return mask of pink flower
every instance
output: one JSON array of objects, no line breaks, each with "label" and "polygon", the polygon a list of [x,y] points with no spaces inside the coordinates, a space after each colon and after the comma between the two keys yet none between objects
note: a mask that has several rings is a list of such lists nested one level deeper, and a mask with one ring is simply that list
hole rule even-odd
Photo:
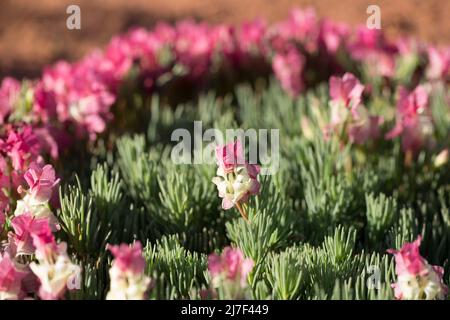
[{"label": "pink flower", "polygon": [[445,80],[450,74],[450,48],[445,48],[439,49],[432,47],[428,47],[428,57],[429,63],[426,72],[427,77],[430,79],[440,79]]},{"label": "pink flower", "polygon": [[419,249],[421,241],[420,235],[413,243],[405,243],[399,251],[389,248],[388,253],[394,254],[396,265],[396,273],[398,278],[397,283],[393,284],[395,291],[395,297],[399,299],[442,299],[447,293],[448,289],[443,283],[443,268],[436,266],[430,266],[426,260],[420,254]]},{"label": "pink flower", "polygon": [[264,38],[266,34],[267,30],[267,25],[265,21],[261,19],[257,19],[251,22],[244,22],[238,30],[237,34],[237,38],[238,46],[240,50],[243,54],[249,55],[253,55],[262,54],[264,51]]},{"label": "pink flower", "polygon": [[0,300],[13,300],[21,298],[21,285],[22,279],[26,276],[26,272],[21,271],[17,266],[14,260],[12,260],[8,254],[4,253],[3,255],[0,255]]},{"label": "pink flower", "polygon": [[57,246],[56,242],[44,244],[42,246],[35,242],[37,262],[30,263],[30,268],[39,280],[40,284],[39,291],[39,297],[44,300],[55,300],[63,298],[68,285],[73,277],[80,276],[78,273],[80,268],[71,262],[67,253],[67,246],[65,242],[61,242]]},{"label": "pink flower", "polygon": [[0,90],[0,125],[3,124],[6,117],[9,113],[13,111],[14,105],[19,96],[21,88],[21,83],[16,80],[9,77],[5,77],[1,83]]},{"label": "pink flower", "polygon": [[291,96],[296,96],[302,91],[304,87],[302,78],[302,74],[305,62],[304,58],[296,49],[292,48],[285,53],[277,53],[274,57],[272,63],[272,67],[274,71],[275,75],[280,82],[283,89],[287,91]]},{"label": "pink flower", "polygon": [[226,281],[229,281],[233,283],[239,283],[242,288],[246,287],[247,281],[247,277],[254,265],[254,262],[250,259],[246,259],[240,249],[234,249],[231,247],[226,247],[223,251],[221,256],[214,254],[210,254],[208,258],[208,269],[211,276],[213,280],[221,278]]},{"label": "pink flower", "polygon": [[29,160],[37,158],[40,152],[41,147],[38,140],[36,136],[33,132],[33,127],[26,125],[22,127],[17,129],[9,128],[7,140],[5,141],[0,140],[0,147],[10,158],[12,162],[13,169],[17,171],[20,170],[24,170],[29,162]]},{"label": "pink flower", "polygon": [[44,203],[49,201],[51,197],[54,187],[59,183],[59,179],[55,179],[55,171],[51,165],[46,165],[42,167],[36,163],[32,163],[29,168],[24,175],[24,178],[27,183],[29,187],[29,193],[35,203]]},{"label": "pink flower", "polygon": [[328,20],[326,20],[321,24],[320,35],[320,39],[323,44],[328,52],[332,54],[335,54],[339,48],[345,41],[345,40],[349,35],[350,32],[348,27],[344,24],[338,24]]},{"label": "pink flower", "polygon": [[143,273],[145,268],[145,260],[142,254],[142,247],[141,242],[137,241],[132,245],[125,244],[117,245],[108,245],[106,249],[110,250],[114,257],[114,266],[123,272],[131,272],[137,274]]},{"label": "pink flower", "polygon": [[236,142],[221,146],[217,146],[215,154],[216,154],[216,160],[219,167],[222,168],[225,173],[231,173],[236,166],[245,164],[245,161],[242,146],[240,140],[237,140]]},{"label": "pink flower", "polygon": [[401,86],[397,104],[396,127],[386,134],[386,139],[392,139],[401,135],[402,141],[402,147],[404,151],[409,151],[416,152],[431,140],[434,125],[432,119],[429,108],[429,100],[427,91],[423,86],[419,85],[411,93]]},{"label": "pink flower", "polygon": [[356,60],[364,62],[368,68],[371,75],[379,75],[387,77],[393,76],[395,69],[395,55],[397,52],[397,48],[386,41],[383,32],[378,29],[370,29],[365,26],[357,28],[355,40],[349,43],[348,48],[352,57]]},{"label": "pink flower", "polygon": [[55,241],[47,218],[36,218],[29,214],[24,214],[13,218],[11,223],[15,233],[13,237],[18,255],[19,254],[33,254],[35,250],[34,243],[38,244],[38,248],[44,245]]},{"label": "pink flower", "polygon": [[343,104],[347,109],[354,110],[361,103],[361,99],[364,87],[354,75],[350,73],[345,73],[343,77],[341,78],[334,76],[330,77],[329,81],[331,101],[337,104]]},{"label": "pink flower", "polygon": [[222,203],[222,207],[226,210],[230,209],[239,202],[246,202],[250,195],[255,195],[259,193],[260,185],[257,179],[260,169],[258,165],[247,163],[244,158],[244,154],[240,140],[223,146],[218,146],[216,149],[216,158],[218,166],[217,177],[214,177],[212,181],[218,187],[219,196],[223,198]]}]

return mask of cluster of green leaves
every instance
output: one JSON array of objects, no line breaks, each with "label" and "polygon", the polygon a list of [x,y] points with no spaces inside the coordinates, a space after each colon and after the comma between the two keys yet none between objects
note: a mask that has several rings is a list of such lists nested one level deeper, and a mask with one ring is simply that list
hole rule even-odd
[{"label": "cluster of green leaves", "polygon": [[[199,298],[199,292],[210,286],[207,271],[207,254],[220,251],[227,245],[237,246],[256,263],[249,277],[249,284],[253,298],[266,299],[391,299],[393,294],[390,284],[395,281],[393,258],[385,253],[387,248],[396,248],[422,234],[423,240],[421,252],[430,263],[444,266],[448,279],[450,243],[450,176],[449,163],[439,167],[432,165],[437,152],[450,145],[450,120],[445,89],[436,90],[432,98],[432,110],[436,120],[436,149],[421,152],[413,163],[406,163],[398,138],[388,142],[381,139],[359,147],[335,139],[323,140],[322,127],[328,120],[328,89],[324,84],[295,99],[289,96],[273,81],[264,87],[245,85],[238,86],[235,93],[221,97],[209,92],[196,100],[173,108],[166,106],[155,96],[141,103],[140,112],[151,114],[146,131],[118,137],[115,151],[95,157],[108,163],[97,167],[88,178],[81,178],[62,189],[59,215],[62,225],[61,237],[67,241],[73,254],[81,264],[85,275],[79,298],[102,298],[108,288],[108,268],[112,259],[105,251],[106,244],[139,240],[146,245],[147,274],[153,279],[151,297],[164,299]],[[209,164],[175,164],[170,157],[174,142],[169,138],[174,129],[185,128],[194,134],[193,122],[201,119],[203,129],[279,129],[280,164],[275,175],[260,177],[261,193],[251,198],[246,206],[250,222],[243,221],[236,209],[222,210],[215,185],[211,181],[217,166]],[[365,103],[371,111],[385,116],[387,125],[393,121],[393,91],[375,96]]]}]

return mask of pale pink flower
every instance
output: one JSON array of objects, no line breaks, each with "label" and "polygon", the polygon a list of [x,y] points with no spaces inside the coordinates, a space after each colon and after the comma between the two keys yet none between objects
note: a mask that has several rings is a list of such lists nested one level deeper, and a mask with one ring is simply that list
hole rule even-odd
[{"label": "pale pink flower", "polygon": [[67,246],[65,242],[62,242],[57,245],[54,243],[39,244],[38,242],[34,242],[36,249],[36,254],[37,262],[30,263],[30,268],[34,274],[38,277],[40,283],[39,292],[39,297],[44,300],[55,300],[63,298],[69,283],[72,277],[77,276],[77,272],[79,271],[79,267],[71,262],[67,252]]},{"label": "pale pink flower", "polygon": [[132,245],[123,244],[114,246],[108,245],[108,248],[112,253],[115,258],[109,271],[110,279],[111,279],[109,292],[107,293],[106,300],[144,300],[150,284],[150,279],[145,274],[145,260],[142,254],[142,247],[140,242],[136,242]]},{"label": "pale pink flower", "polygon": [[285,53],[277,53],[274,57],[272,63],[272,67],[276,77],[280,82],[283,89],[287,91],[291,96],[296,96],[302,91],[304,87],[303,80],[303,71],[305,62],[304,58],[295,48],[291,48]]},{"label": "pale pink flower", "polygon": [[27,183],[29,187],[28,193],[36,204],[41,204],[49,201],[51,197],[53,190],[58,184],[60,180],[55,178],[55,171],[51,165],[46,165],[42,166],[36,163],[32,163],[29,168],[24,174],[24,178]]},{"label": "pale pink flower", "polygon": [[395,291],[395,297],[398,299],[413,300],[422,299],[443,299],[447,293],[448,289],[443,282],[443,268],[438,266],[431,266],[420,254],[419,249],[421,241],[420,235],[413,243],[405,243],[400,250],[389,249],[388,253],[394,254],[396,265],[396,273],[398,278],[397,283],[393,284]]},{"label": "pale pink flower", "polygon": [[444,48],[438,49],[434,47],[429,47],[427,53],[428,51],[428,64],[426,72],[427,77],[433,80],[440,79],[444,80],[450,76],[450,48]]},{"label": "pale pink flower", "polygon": [[259,193],[260,185],[257,178],[260,169],[258,165],[250,164],[245,161],[242,146],[240,140],[223,146],[218,146],[216,149],[216,156],[218,167],[216,175],[211,181],[218,187],[219,196],[223,198],[222,203],[222,207],[226,210],[230,209],[239,202],[247,202],[249,195],[255,195]]},{"label": "pale pink flower", "polygon": [[20,270],[14,260],[10,258],[9,254],[5,253],[0,255],[0,300],[13,300],[20,299],[22,295],[22,279],[26,276],[26,272]]},{"label": "pale pink flower", "polygon": [[216,254],[210,254],[208,258],[208,269],[213,282],[220,281],[229,281],[232,283],[238,283],[243,289],[247,284],[247,277],[254,265],[253,259],[245,258],[241,250],[237,248],[235,249],[231,247],[226,247],[220,256]]},{"label": "pale pink flower", "polygon": [[429,97],[427,91],[423,86],[419,85],[411,92],[402,87],[400,88],[399,97],[397,104],[396,125],[386,136],[387,139],[392,139],[398,136],[401,136],[402,142],[402,149],[405,151],[409,151],[416,152],[428,143],[431,143],[434,126],[431,114],[429,108]]}]

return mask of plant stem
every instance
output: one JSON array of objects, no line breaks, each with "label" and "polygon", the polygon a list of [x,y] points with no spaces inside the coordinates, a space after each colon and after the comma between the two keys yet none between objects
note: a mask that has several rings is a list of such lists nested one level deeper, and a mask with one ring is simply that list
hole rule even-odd
[{"label": "plant stem", "polygon": [[246,213],[245,210],[244,210],[238,200],[236,203],[236,206],[241,215],[244,219],[245,221],[249,223],[249,221]]}]

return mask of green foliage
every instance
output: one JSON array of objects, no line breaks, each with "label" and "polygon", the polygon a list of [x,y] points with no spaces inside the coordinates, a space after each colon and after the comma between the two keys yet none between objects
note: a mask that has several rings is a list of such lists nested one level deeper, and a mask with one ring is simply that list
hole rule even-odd
[{"label": "green foliage", "polygon": [[[82,288],[73,297],[95,299],[104,297],[109,281],[107,272],[111,259],[104,249],[107,243],[131,242],[137,240],[147,244],[144,250],[148,275],[153,279],[149,298],[168,299],[198,299],[202,290],[210,287],[207,269],[207,254],[220,251],[229,244],[241,249],[245,256],[254,259],[255,265],[248,279],[252,297],[258,299],[393,299],[393,291],[390,285],[395,281],[393,258],[385,252],[389,248],[399,248],[419,235],[423,237],[421,253],[431,264],[444,266],[448,284],[450,241],[450,163],[434,166],[437,152],[449,147],[450,122],[445,88],[438,88],[432,99],[432,111],[436,121],[434,149],[421,152],[411,163],[407,162],[398,138],[391,141],[378,140],[360,147],[337,139],[323,139],[322,127],[328,122],[328,89],[325,84],[294,99],[285,94],[273,80],[267,87],[239,85],[233,94],[221,96],[211,92],[176,107],[166,107],[158,97],[139,102],[149,121],[136,134],[117,136],[115,151],[100,151],[90,163],[105,159],[86,179],[81,176],[72,184],[63,187],[60,192],[61,208],[58,213],[62,229],[58,236],[68,242],[70,251],[83,268]],[[260,176],[261,192],[244,205],[249,218],[247,223],[235,208],[223,210],[215,186],[211,181],[217,171],[214,164],[174,164],[171,158],[171,132],[176,128],[183,128],[193,133],[193,120],[202,120],[203,132],[209,128],[230,129],[280,129],[280,166],[273,176]],[[387,90],[364,102],[372,112],[385,116],[386,122],[393,121],[395,114],[391,112],[394,93]],[[398,81],[409,76],[407,70],[401,70]]]}]

